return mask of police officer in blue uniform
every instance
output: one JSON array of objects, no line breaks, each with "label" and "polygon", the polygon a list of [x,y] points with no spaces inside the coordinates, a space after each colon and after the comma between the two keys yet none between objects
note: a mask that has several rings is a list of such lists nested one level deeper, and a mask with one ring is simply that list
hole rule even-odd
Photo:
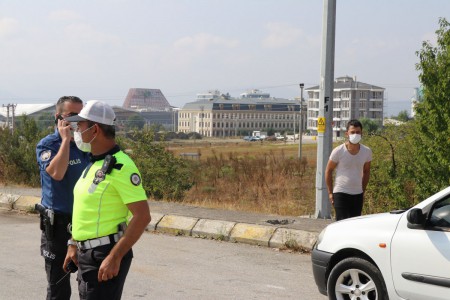
[{"label": "police officer in blue uniform", "polygon": [[71,293],[70,278],[62,268],[67,251],[67,240],[72,236],[68,231],[68,225],[71,221],[73,204],[73,190],[76,183],[89,161],[87,154],[79,150],[73,141],[71,124],[63,119],[78,114],[83,107],[83,103],[80,98],[73,96],[63,96],[57,101],[55,118],[56,128],[54,133],[47,136],[38,143],[36,150],[37,160],[40,172],[42,191],[42,198],[41,203],[36,205],[36,209],[41,213],[41,254],[44,258],[48,284],[47,289],[47,299],[70,299]]}]

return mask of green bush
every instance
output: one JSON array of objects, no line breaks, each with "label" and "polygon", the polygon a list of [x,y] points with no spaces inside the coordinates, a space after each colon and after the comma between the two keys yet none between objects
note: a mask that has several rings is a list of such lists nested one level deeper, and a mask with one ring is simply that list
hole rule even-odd
[{"label": "green bush", "polygon": [[0,179],[4,182],[22,184],[35,187],[40,185],[39,170],[37,164],[35,150],[36,146],[40,139],[49,132],[39,130],[34,119],[24,116],[19,117],[13,132],[6,128],[0,129]]},{"label": "green bush", "polygon": [[150,130],[145,130],[138,132],[134,132],[133,139],[128,142],[132,150],[130,154],[141,173],[143,180],[143,184],[148,196],[158,199],[167,199],[178,200],[182,199],[184,192],[192,187],[191,172],[187,161],[176,157],[170,152],[165,149],[165,144],[154,142],[155,133]]}]

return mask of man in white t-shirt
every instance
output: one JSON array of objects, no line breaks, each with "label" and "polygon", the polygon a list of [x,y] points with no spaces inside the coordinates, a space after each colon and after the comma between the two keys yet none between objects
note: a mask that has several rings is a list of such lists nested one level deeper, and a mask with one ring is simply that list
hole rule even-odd
[{"label": "man in white t-shirt", "polygon": [[[370,165],[372,158],[372,153],[371,149],[359,143],[362,136],[362,125],[360,121],[356,120],[350,120],[347,125],[347,130],[345,134],[347,138],[345,143],[335,148],[331,154],[326,169],[325,176],[330,202],[334,207],[337,221],[344,219],[361,215],[363,204],[364,193],[369,182],[370,170]],[[333,171],[336,170],[335,183],[333,188]]]}]

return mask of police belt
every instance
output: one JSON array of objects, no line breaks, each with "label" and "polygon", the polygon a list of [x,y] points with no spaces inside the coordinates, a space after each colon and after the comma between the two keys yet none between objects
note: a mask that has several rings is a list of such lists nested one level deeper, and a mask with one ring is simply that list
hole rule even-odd
[{"label": "police belt", "polygon": [[122,235],[120,231],[119,233],[109,235],[94,239],[91,239],[84,241],[77,242],[77,245],[78,249],[83,250],[87,250],[95,248],[101,246],[108,245],[114,243],[115,243],[119,240]]}]

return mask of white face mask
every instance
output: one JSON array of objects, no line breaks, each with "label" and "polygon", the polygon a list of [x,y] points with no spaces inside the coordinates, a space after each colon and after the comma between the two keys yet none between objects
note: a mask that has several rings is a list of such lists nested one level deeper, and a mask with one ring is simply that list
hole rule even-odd
[{"label": "white face mask", "polygon": [[350,133],[349,138],[350,143],[354,144],[358,144],[360,142],[361,138],[361,134],[351,134]]},{"label": "white face mask", "polygon": [[83,142],[82,138],[82,134],[93,127],[94,125],[81,132],[75,131],[74,134],[74,140],[76,144],[76,145],[81,151],[86,152],[90,152],[91,150],[91,145],[90,143],[94,140],[96,136],[94,138],[93,137],[89,143],[87,143]]}]

